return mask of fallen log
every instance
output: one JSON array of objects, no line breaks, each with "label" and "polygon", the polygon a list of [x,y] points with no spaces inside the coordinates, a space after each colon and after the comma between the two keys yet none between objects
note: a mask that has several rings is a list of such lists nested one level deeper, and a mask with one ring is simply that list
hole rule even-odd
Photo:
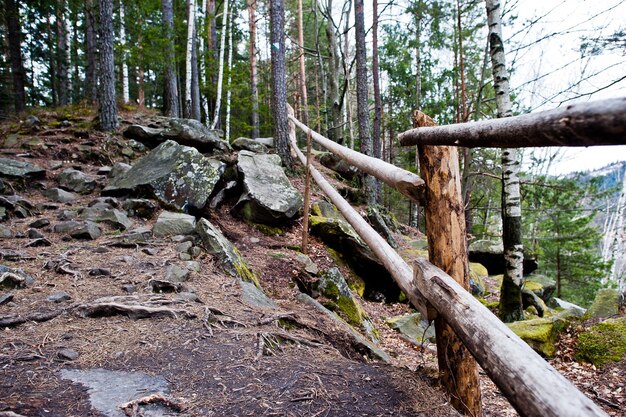
[{"label": "fallen log", "polygon": [[540,356],[450,276],[424,259],[417,259],[414,263],[414,284],[417,288],[452,328],[477,361],[522,417],[575,417],[608,416],[602,410]]},{"label": "fallen log", "polygon": [[397,136],[402,146],[423,145],[444,145],[470,147],[488,147],[507,148],[559,146],[573,147],[607,145],[619,145],[626,144],[626,97],[584,103],[576,103],[552,110],[505,118],[433,127],[422,127],[409,130]]},{"label": "fallen log", "polygon": [[[422,203],[425,184],[423,180],[417,175],[376,158],[365,155],[338,144],[326,138],[320,134],[314,131],[294,117],[289,115],[289,120],[299,127],[306,133],[311,135],[311,138],[328,150],[364,172],[377,178],[398,191],[416,203]],[[306,165],[306,160],[302,163]]]},{"label": "fallen log", "polygon": [[37,312],[22,316],[21,315],[15,316],[4,317],[0,317],[0,328],[15,327],[28,322],[43,322],[51,320],[64,313],[76,307],[77,306],[71,306],[69,307],[51,311]]}]

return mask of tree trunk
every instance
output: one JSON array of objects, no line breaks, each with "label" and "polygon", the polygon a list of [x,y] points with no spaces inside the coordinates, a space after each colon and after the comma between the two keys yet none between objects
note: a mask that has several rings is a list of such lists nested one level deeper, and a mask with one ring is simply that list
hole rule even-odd
[{"label": "tree trunk", "polygon": [[305,61],[304,46],[303,11],[302,0],[298,0],[298,39],[300,47],[299,62],[300,82],[300,86],[302,106],[302,121],[308,126],[308,98],[306,80]]},{"label": "tree trunk", "polygon": [[174,38],[174,17],[172,0],[162,0],[163,23],[166,43],[165,50],[165,81],[164,104],[164,114],[169,117],[180,117],[180,112],[178,90],[178,82],[174,66],[176,61],[175,57]]},{"label": "tree trunk", "polygon": [[5,0],[6,22],[8,30],[9,56],[10,55],[14,100],[15,109],[18,114],[26,108],[25,85],[25,74],[21,50],[21,42],[22,38],[19,14],[19,7],[15,0]]},{"label": "tree trunk", "polygon": [[[523,285],[523,255],[520,190],[518,173],[520,164],[517,149],[507,148],[502,151],[502,206],[503,240],[505,268],[500,298],[500,317],[505,323],[524,319],[521,295],[521,289]],[[488,19],[491,58],[497,109],[499,118],[512,116],[508,74],[506,65],[502,35],[500,4],[495,0],[486,0],[486,7]]]},{"label": "tree trunk", "polygon": [[270,34],[271,56],[272,90],[272,110],[274,122],[274,137],[277,151],[288,171],[293,170],[293,159],[290,151],[287,102],[286,79],[285,46],[284,17],[284,5],[283,0],[270,0]]},{"label": "tree trunk", "polygon": [[[469,290],[469,265],[465,233],[464,209],[462,204],[457,147],[444,147],[424,146],[420,148],[420,173],[426,184],[426,196],[425,213],[429,258],[430,262],[448,274],[466,290]],[[461,341],[441,315],[435,319],[435,325],[440,378],[443,386],[450,395],[451,404],[460,412],[470,416],[482,416],[481,397],[476,363]],[[417,110],[414,117],[414,127],[434,125],[432,119]]]},{"label": "tree trunk", "polygon": [[258,79],[257,70],[256,27],[256,4],[257,0],[247,0],[249,23],[250,70],[251,81],[252,119],[252,138],[254,139],[259,137],[259,127],[260,129],[259,116]]},{"label": "tree trunk", "polygon": [[66,0],[58,0],[56,6],[56,36],[57,34],[56,57],[57,61],[56,66],[57,71],[56,75],[58,82],[58,105],[63,106],[67,105],[69,101],[68,96],[69,91],[68,52],[68,36],[67,32],[65,11],[66,11]]},{"label": "tree trunk", "polygon": [[232,35],[233,29],[232,27],[233,23],[232,14],[229,19],[228,32],[228,68],[227,91],[226,109],[225,128],[225,140],[230,143],[230,127],[231,109],[232,77],[232,60],[233,52]]},{"label": "tree trunk", "polygon": [[[381,158],[381,123],[383,110],[380,90],[379,75],[378,42],[378,0],[373,0],[373,14],[372,37],[373,46],[372,47],[372,76],[374,95],[374,114],[372,138],[373,152],[373,156],[377,158]],[[376,202],[381,203],[381,186],[380,182],[376,181]]]},{"label": "tree trunk", "polygon": [[80,95],[81,84],[80,79],[80,66],[78,48],[78,19],[79,9],[76,7],[70,7],[72,29],[71,33],[70,58],[70,67],[72,68],[71,87],[71,94],[70,101],[75,104],[81,100]]},{"label": "tree trunk", "polygon": [[[369,119],[368,92],[368,86],[367,63],[365,37],[364,9],[363,0],[355,0],[355,27],[357,76],[356,74],[357,106],[357,114],[359,131],[360,149],[365,155],[372,156],[372,143],[369,130],[370,126]],[[363,175],[363,188],[367,204],[372,205],[376,205],[376,179],[369,175]]]},{"label": "tree trunk", "polygon": [[[192,105],[191,118],[196,120],[201,121],[201,98],[200,93],[198,56],[197,33],[197,26],[194,20],[194,34],[193,38],[191,66],[192,70],[191,88],[192,94]],[[195,3],[194,6],[195,9]]]},{"label": "tree trunk", "polygon": [[100,23],[99,27],[100,41],[100,84],[99,88],[100,94],[99,123],[99,128],[104,131],[112,131],[118,126],[117,115],[115,85],[114,50],[113,46],[114,40],[114,35],[112,15],[112,0],[99,0],[99,9]]},{"label": "tree trunk", "polygon": [[120,0],[119,5],[120,31],[120,44],[122,51],[121,57],[122,61],[122,97],[124,103],[130,103],[129,88],[129,76],[126,49],[126,36],[125,13],[123,0]]},{"label": "tree trunk", "polygon": [[219,117],[221,102],[224,68],[225,48],[226,32],[227,28],[228,6],[229,0],[224,0],[221,35],[220,36],[220,48],[218,68],[218,76],[215,108],[213,120],[211,127],[213,130],[219,126]]},{"label": "tree trunk", "polygon": [[57,62],[56,53],[51,52],[55,50],[54,39],[52,28],[51,17],[50,13],[46,13],[46,31],[47,37],[46,41],[49,53],[48,55],[49,69],[48,76],[49,76],[51,91],[51,103],[53,107],[57,106],[58,102],[58,80],[56,68]]},{"label": "tree trunk", "polygon": [[85,32],[86,52],[87,60],[85,78],[86,90],[85,94],[88,100],[92,104],[96,104],[98,92],[97,85],[97,73],[98,73],[96,56],[97,54],[97,50],[96,21],[93,0],[86,0],[84,4],[85,22]]},{"label": "tree trunk", "polygon": [[195,0],[187,0],[187,33],[186,48],[185,71],[185,98],[183,108],[183,117],[188,118],[193,118],[192,87],[193,65],[193,60],[192,58],[193,52],[195,28]]},{"label": "tree trunk", "polygon": [[341,101],[339,87],[339,59],[338,42],[332,17],[332,0],[327,0],[326,7],[324,13],[327,21],[325,28],[328,44],[329,90],[331,103],[330,104],[331,117],[328,129],[328,138],[340,144],[343,144],[343,137],[341,124],[342,120]]}]

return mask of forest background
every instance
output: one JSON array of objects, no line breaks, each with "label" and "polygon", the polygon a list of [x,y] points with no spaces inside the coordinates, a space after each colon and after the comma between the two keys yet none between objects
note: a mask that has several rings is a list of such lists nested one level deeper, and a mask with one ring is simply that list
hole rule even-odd
[{"label": "forest background", "polygon": [[[0,29],[0,118],[35,107],[90,106],[98,102],[99,36],[105,24],[100,15],[103,4],[111,7],[114,42],[115,87],[119,104],[129,108],[164,109],[167,115],[197,118],[212,127],[224,130],[227,139],[273,135],[271,65],[269,1],[167,0],[58,0],[4,1]],[[375,156],[407,169],[416,171],[415,149],[398,147],[396,134],[410,128],[411,112],[418,107],[442,125],[495,117],[496,113],[487,42],[486,15],[483,1],[427,0],[374,2],[364,4],[370,93],[369,110]],[[539,260],[539,274],[557,282],[558,296],[586,306],[601,286],[624,286],[624,217],[626,182],[625,165],[619,162],[594,173],[583,172],[626,159],[624,147],[606,149],[567,152],[550,148],[523,153],[522,191],[523,236],[527,254]],[[502,3],[506,48],[515,114],[557,107],[575,101],[625,95],[626,87],[626,29],[622,18],[626,13],[625,1],[562,0],[553,2],[511,0]],[[284,3],[287,53],[287,95],[299,118],[329,138],[358,149],[354,17],[352,1],[325,0],[300,2],[303,12],[303,46],[298,39],[297,20],[298,2],[291,0]],[[497,240],[501,234],[500,211],[501,181],[500,152],[491,148],[462,151],[461,161],[468,230],[472,240]],[[404,222],[424,230],[420,210],[386,187],[379,202]],[[301,89],[302,71],[298,65],[303,50],[307,88]],[[21,61],[16,63],[16,47]]]}]

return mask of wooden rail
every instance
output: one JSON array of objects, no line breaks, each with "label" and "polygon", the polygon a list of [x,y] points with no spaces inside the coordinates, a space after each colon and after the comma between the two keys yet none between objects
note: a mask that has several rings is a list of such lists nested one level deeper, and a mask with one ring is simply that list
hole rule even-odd
[{"label": "wooden rail", "polygon": [[507,148],[559,146],[571,147],[626,144],[626,97],[584,103],[577,103],[551,110],[505,118],[432,127],[415,128],[402,133],[398,137],[402,146],[419,145],[444,145],[470,147],[490,147]]},{"label": "wooden rail", "polygon": [[376,158],[370,157],[361,153],[340,145],[314,131],[294,117],[290,114],[289,118],[292,122],[306,133],[311,135],[311,138],[331,152],[337,155],[360,170],[377,178],[398,191],[416,203],[422,202],[425,185],[424,181],[417,175]]},{"label": "wooden rail", "polygon": [[419,291],[454,330],[477,361],[522,417],[578,417],[607,416],[601,409],[551,366],[484,306],[447,274],[424,259],[419,259],[414,262],[414,283]]}]

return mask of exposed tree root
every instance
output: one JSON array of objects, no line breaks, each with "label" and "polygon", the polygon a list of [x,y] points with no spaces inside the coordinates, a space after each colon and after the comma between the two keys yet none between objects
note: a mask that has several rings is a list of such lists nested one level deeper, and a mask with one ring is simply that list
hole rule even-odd
[{"label": "exposed tree root", "polygon": [[144,416],[140,409],[142,405],[157,404],[166,407],[175,412],[185,411],[183,405],[179,402],[159,394],[154,394],[136,399],[123,404],[120,407],[126,416],[133,417],[137,417]]}]

